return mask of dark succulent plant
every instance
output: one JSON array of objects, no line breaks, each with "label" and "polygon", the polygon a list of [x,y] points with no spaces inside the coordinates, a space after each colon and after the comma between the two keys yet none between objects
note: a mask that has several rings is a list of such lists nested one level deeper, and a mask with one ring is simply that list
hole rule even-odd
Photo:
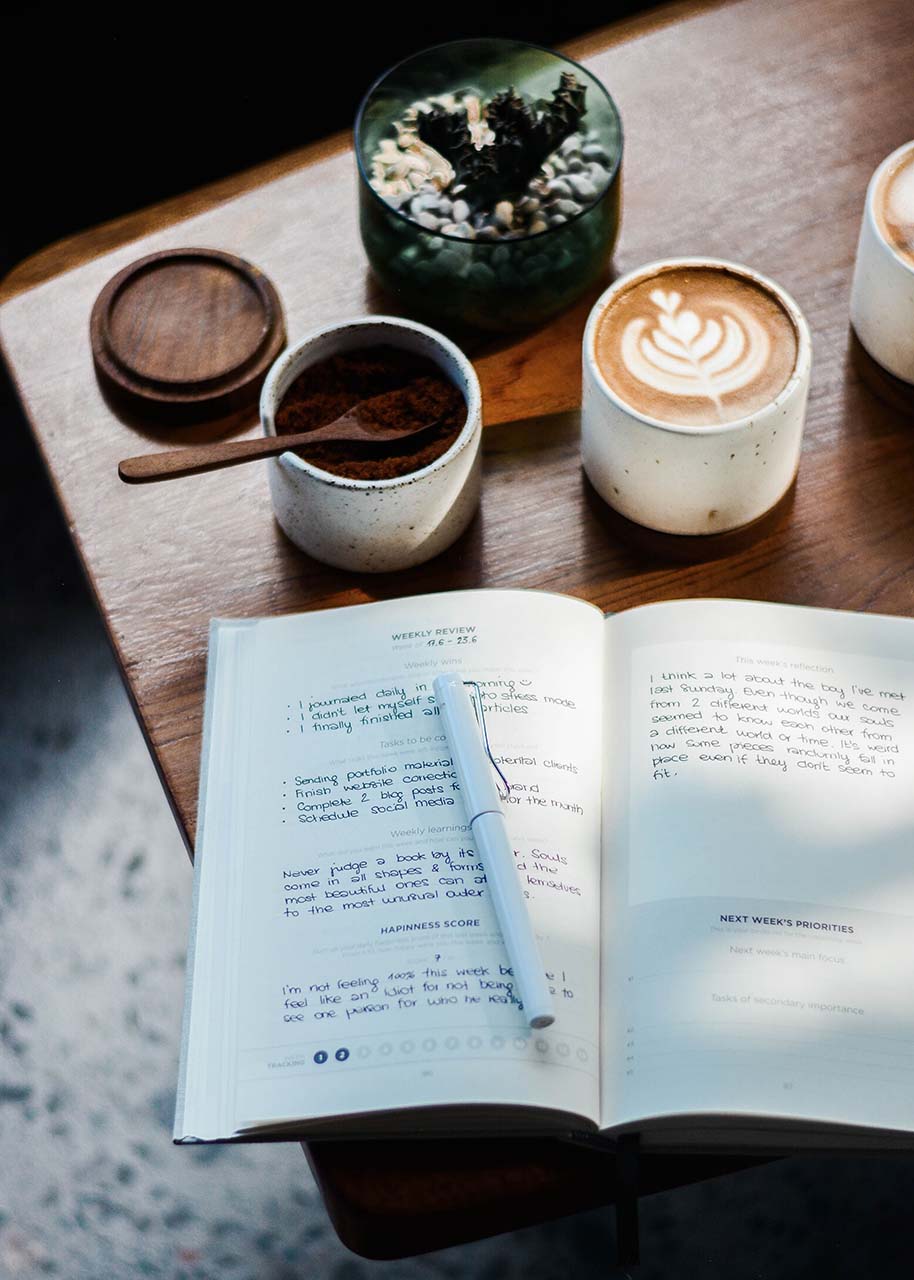
[{"label": "dark succulent plant", "polygon": [[573,72],[561,72],[559,87],[553,92],[552,99],[528,102],[513,86],[491,98],[485,113],[486,122],[494,135],[494,142],[479,149],[473,144],[465,108],[450,111],[438,105],[418,114],[417,126],[420,139],[448,160],[456,174],[449,190],[458,191],[473,209],[488,208],[496,202],[519,194],[536,174],[545,160],[564,139],[576,131],[585,112],[586,86],[579,84]]},{"label": "dark succulent plant", "polygon": [[437,103],[429,109],[419,113],[417,123],[419,135],[422,141],[433,148],[441,155],[447,158],[455,169],[466,161],[466,153],[473,148],[466,109],[460,106],[451,111]]}]

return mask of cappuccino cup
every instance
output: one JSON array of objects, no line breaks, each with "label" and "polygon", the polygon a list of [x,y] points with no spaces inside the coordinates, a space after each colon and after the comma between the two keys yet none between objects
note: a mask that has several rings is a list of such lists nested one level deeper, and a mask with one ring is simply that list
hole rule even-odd
[{"label": "cappuccino cup", "polygon": [[594,304],[583,336],[582,465],[595,490],[617,511],[632,521],[667,534],[718,534],[748,524],[770,510],[790,488],[798,467],[811,368],[811,345],[808,327],[796,303],[781,287],[747,267],[707,257],[657,261],[618,279]]},{"label": "cappuccino cup", "polygon": [[888,156],[876,170],[868,185],[857,251],[850,305],[851,323],[862,346],[875,361],[890,373],[908,383],[914,384],[914,142],[908,142]]}]

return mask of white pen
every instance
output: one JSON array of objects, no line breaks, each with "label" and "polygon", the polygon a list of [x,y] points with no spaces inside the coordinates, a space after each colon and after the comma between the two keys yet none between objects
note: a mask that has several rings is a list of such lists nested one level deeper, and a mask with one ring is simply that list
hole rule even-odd
[{"label": "white pen", "polygon": [[434,690],[458,779],[468,822],[483,865],[514,976],[515,986],[530,1026],[537,1029],[551,1025],[555,1019],[553,1003],[515,864],[512,846],[508,838],[506,822],[493,775],[493,765],[485,751],[481,732],[470,697],[462,677],[456,674],[443,674],[434,680]]}]

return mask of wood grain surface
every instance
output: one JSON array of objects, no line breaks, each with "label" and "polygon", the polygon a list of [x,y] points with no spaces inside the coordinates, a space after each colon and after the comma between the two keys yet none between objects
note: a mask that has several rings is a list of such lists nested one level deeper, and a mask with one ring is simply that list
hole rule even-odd
[{"label": "wood grain surface", "polygon": [[[179,245],[208,245],[244,256],[268,272],[283,298],[290,342],[327,320],[391,307],[369,278],[356,226],[354,163],[341,140],[58,246],[23,265],[3,287],[0,336],[21,397],[88,573],[153,754],[189,842],[194,831],[207,625],[212,616],[258,616],[478,585],[537,587],[579,595],[610,611],[679,596],[732,596],[912,615],[914,611],[914,420],[908,401],[886,386],[848,333],[848,302],[853,258],[867,180],[880,159],[914,134],[914,9],[909,0],[744,0],[724,6],[686,6],[598,34],[582,45],[584,62],[603,79],[620,107],[625,129],[623,220],[615,267],[620,272],[659,256],[709,254],[750,264],[786,287],[804,310],[813,333],[813,377],[803,457],[796,491],[749,538],[709,541],[648,537],[612,516],[581,476],[577,441],[580,341],[589,299],[540,332],[472,347],[484,397],[486,462],[481,515],[450,552],[417,570],[381,577],[340,573],[308,560],[285,540],[272,519],[264,470],[251,466],[157,486],[127,488],[117,478],[117,461],[129,454],[256,428],[249,420],[159,434],[116,419],[95,384],[87,321],[95,297],[110,275],[141,254]],[[504,1195],[494,1228],[490,1189],[468,1196],[466,1170],[430,1148],[398,1156],[391,1145],[363,1145],[353,1157],[317,1159],[338,1228],[354,1249],[410,1252],[410,1230],[433,1215],[437,1245],[566,1210],[568,1170],[561,1162],[517,1160],[502,1180]],[[395,1180],[419,1197],[390,1218],[393,1235],[382,1250],[367,1188]],[[581,1167],[577,1204],[591,1203],[593,1177]],[[424,1174],[435,1175],[435,1204],[418,1194]]]}]

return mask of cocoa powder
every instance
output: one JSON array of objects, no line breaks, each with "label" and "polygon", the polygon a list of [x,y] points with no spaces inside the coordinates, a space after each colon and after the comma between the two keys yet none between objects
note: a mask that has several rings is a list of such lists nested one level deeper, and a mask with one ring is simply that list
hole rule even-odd
[{"label": "cocoa powder", "polygon": [[431,463],[451,447],[466,422],[466,404],[462,393],[431,359],[390,346],[378,345],[332,356],[305,369],[289,387],[274,417],[278,435],[296,433],[327,425],[362,401],[390,392],[399,392],[388,399],[378,425],[419,427],[438,417],[439,423],[412,442],[407,439],[382,445],[366,442],[319,442],[295,450],[302,458],[318,468],[352,479],[371,480],[402,477]]}]

